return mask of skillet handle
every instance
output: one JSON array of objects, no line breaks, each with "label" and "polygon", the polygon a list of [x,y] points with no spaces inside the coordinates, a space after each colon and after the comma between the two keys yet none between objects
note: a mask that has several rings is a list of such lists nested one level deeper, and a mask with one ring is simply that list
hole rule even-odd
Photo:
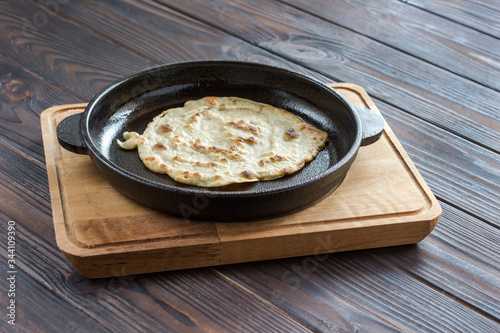
[{"label": "skillet handle", "polygon": [[63,119],[58,125],[56,131],[59,144],[64,148],[74,153],[81,154],[87,154],[88,149],[83,139],[81,131],[81,120],[84,113],[78,113],[69,116]]},{"label": "skillet handle", "polygon": [[367,108],[359,106],[354,106],[360,118],[362,125],[362,137],[361,146],[369,145],[377,141],[382,135],[385,123],[383,118],[377,113]]}]

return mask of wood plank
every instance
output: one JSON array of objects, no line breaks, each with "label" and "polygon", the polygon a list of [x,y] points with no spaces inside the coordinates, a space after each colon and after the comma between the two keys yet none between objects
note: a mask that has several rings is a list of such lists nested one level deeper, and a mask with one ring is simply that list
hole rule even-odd
[{"label": "wood plank", "polygon": [[51,5],[40,4],[43,8],[63,17],[79,26],[96,34],[102,34],[105,39],[156,64],[223,57],[231,48],[235,48],[241,41],[229,35],[223,33],[193,19],[152,2],[131,1],[109,2],[88,0],[76,2],[69,2],[55,12]]},{"label": "wood plank", "polygon": [[380,110],[384,110],[384,115],[415,164],[437,197],[472,215],[489,224],[500,227],[497,202],[500,202],[500,163],[499,154],[490,151],[422,120],[411,117],[390,106],[379,101]]},{"label": "wood plank", "polygon": [[[28,158],[22,153],[17,150],[10,147],[2,142],[0,142],[0,174],[3,175],[1,184],[7,189],[25,196],[19,201],[17,206],[11,208],[22,210],[22,207],[27,205],[35,208],[50,216],[50,200],[48,192],[48,184],[46,171],[44,165]],[[3,202],[7,207],[11,206],[7,203],[13,199],[10,196],[6,196],[1,198]],[[29,185],[29,189],[25,188]]]},{"label": "wood plank", "polygon": [[[86,0],[86,2],[72,2],[56,13],[97,35],[105,35],[107,40],[121,46],[129,49],[152,61],[162,64],[180,61],[222,59],[248,61],[289,68],[315,77],[325,82],[331,82],[325,76],[298,65],[286,61],[282,58],[204,23],[200,22],[169,8],[155,2],[147,1],[100,2],[93,0]],[[114,25],[120,26],[119,31]],[[47,10],[52,9],[48,5]]]},{"label": "wood plank", "polygon": [[[309,332],[304,326],[274,307],[210,271],[195,271],[179,272],[169,276],[157,276],[153,275],[91,280],[84,278],[80,274],[47,267],[43,262],[44,255],[31,250],[29,257],[20,256],[17,260],[25,265],[33,266],[35,273],[41,274],[42,280],[37,281],[18,269],[17,280],[18,319],[16,325],[20,332],[31,331],[30,327],[36,327],[35,331],[83,331],[87,332],[116,331],[200,331],[233,332],[241,330],[252,332],[273,331],[286,331]],[[25,243],[19,242],[19,246],[25,248]],[[21,232],[20,239],[25,236]]]},{"label": "wood plank", "polygon": [[43,149],[40,126],[40,113],[47,108],[54,105],[79,102],[80,98],[60,88],[49,83],[45,80],[5,61],[0,60],[0,110],[2,111],[0,115],[0,140],[5,144],[14,147],[33,158],[37,159],[40,163],[44,163]]},{"label": "wood plank", "polygon": [[[0,39],[0,55],[6,59],[12,68],[20,68],[27,72],[29,76],[34,76],[46,81],[75,96],[75,100],[66,102],[88,101],[104,86],[125,75],[155,64],[204,59],[238,59],[279,65],[285,62],[280,58],[211,27],[169,10],[157,6],[126,4],[122,3],[70,2],[55,8],[50,2],[35,4],[25,1],[11,8],[8,3],[0,3],[0,22],[6,26],[9,34]],[[49,17],[50,30],[41,27],[25,37],[22,30],[38,12]],[[129,22],[131,12],[144,19],[140,29],[136,29],[139,22]],[[58,31],[67,31],[70,35],[81,36],[76,40],[67,36],[56,37]],[[32,56],[33,49],[40,49],[44,56]],[[68,38],[71,42],[61,45],[60,38]],[[54,63],[64,63],[64,66],[55,67]],[[37,44],[45,43],[33,48],[30,43]],[[117,20],[112,19],[113,15],[120,15]],[[116,30],[115,24],[120,26],[120,31]],[[23,11],[23,6],[31,7]],[[99,57],[98,62],[92,57]]]},{"label": "wood plank", "polygon": [[[18,270],[15,276],[15,297],[14,297],[16,308],[15,326],[8,323],[9,317],[5,316],[4,320],[0,321],[0,331],[5,332],[92,332],[100,333],[109,332],[109,330],[103,327],[89,315],[74,309],[68,305],[67,301],[59,296],[51,290],[47,289],[41,284],[33,283],[30,278],[25,272]],[[7,298],[9,287],[4,283],[0,283],[0,290],[1,295],[0,300],[7,307],[10,298]],[[1,237],[4,245],[6,244],[3,232]],[[2,261],[7,262],[6,258],[2,255]],[[57,315],[54,315],[54,309],[57,309]],[[2,314],[7,315],[6,310]],[[18,244],[22,247],[22,242]]]},{"label": "wood plank", "polygon": [[[106,40],[85,29],[70,22],[34,3],[24,0],[20,0],[14,4],[6,2],[0,2],[0,24],[5,27],[6,34],[0,34],[0,55],[13,64],[44,78],[49,82],[85,99],[89,100],[105,86],[127,74],[133,73],[154,65],[154,63]],[[34,24],[40,19],[39,27],[33,29],[25,29],[30,23]],[[66,7],[60,5],[61,10]]]},{"label": "wood plank", "polygon": [[[304,2],[299,0],[283,0],[288,4],[312,14],[325,20],[368,37],[430,63],[438,67],[496,90],[500,90],[500,49],[500,40],[482,33],[458,23],[450,21],[404,2],[390,0],[364,1],[339,1],[317,0]],[[340,11],[343,15],[336,15]]]},{"label": "wood plank", "polygon": [[410,122],[411,124],[411,121]]},{"label": "wood plank", "polygon": [[[300,259],[292,259],[225,266],[217,269],[219,273],[269,301],[290,315],[310,324],[317,331],[382,331],[409,332],[420,331],[443,332],[494,332],[500,330],[500,324],[487,318],[452,298],[410,276],[375,258],[370,254],[371,250],[337,254],[330,254],[304,257]],[[394,247],[391,251],[398,251],[400,247]]]},{"label": "wood plank", "polygon": [[[497,107],[500,103],[500,93],[470,81],[363,36],[332,24],[327,24],[322,20],[291,7],[275,2],[256,0],[241,2],[219,0],[208,3],[200,0],[193,0],[181,4],[162,1],[166,6],[171,7],[234,35],[248,42],[259,46],[284,58],[325,75],[335,82],[341,81],[354,83],[364,87],[372,97],[383,100],[429,122],[499,152],[499,141],[497,133],[500,123]],[[212,7],[225,8],[223,12],[213,12]]]},{"label": "wood plank", "polygon": [[500,268],[500,230],[481,221],[456,208],[443,203],[443,218],[430,236],[416,246],[410,246],[397,248],[378,249],[370,252],[379,259],[412,276],[418,276],[420,280],[438,290],[460,300],[466,305],[492,319],[500,321],[500,308],[497,301],[500,296]]},{"label": "wood plank", "polygon": [[459,1],[441,0],[430,1],[418,0],[412,0],[411,5],[427,10],[438,15],[460,23],[461,24],[478,30],[484,33],[500,39],[500,8],[496,0],[483,0],[479,1],[473,0],[463,0]]},{"label": "wood plank", "polygon": [[[87,58],[80,53],[93,46],[101,58],[104,53],[115,54],[109,51],[111,41],[120,49],[127,49],[126,54],[141,52],[140,56],[149,61],[160,63],[175,61],[184,61],[205,58],[209,59],[225,57],[232,59],[245,56],[247,44],[243,43],[238,39],[172,11],[153,4],[135,3],[129,4],[89,2],[84,4],[69,2],[56,7],[51,2],[32,4],[24,1],[13,9],[4,4],[5,13],[4,24],[8,26],[10,40],[5,43],[6,49],[13,45],[15,50],[24,46],[29,49],[29,43],[33,36],[46,41],[47,48],[53,45],[63,49],[68,56],[68,63],[70,58]],[[67,30],[88,42],[84,46],[77,41],[67,45],[60,45],[59,40],[52,38],[50,34],[54,30]],[[54,27],[44,35],[45,27],[32,30],[28,28],[29,34],[24,35],[24,29],[38,13],[50,18],[49,25]],[[14,63],[18,61],[16,52],[7,52],[2,55]],[[36,71],[42,76],[53,80],[62,78],[58,76],[50,77],[50,71]],[[77,64],[79,69],[87,68],[94,59],[90,59]],[[265,59],[259,52],[254,52],[256,61]],[[25,11],[16,10],[29,5],[36,7]],[[95,74],[95,67],[90,70],[84,75]],[[112,68],[115,61],[110,58],[104,58],[109,60]],[[118,20],[112,18],[117,15],[121,15]],[[129,16],[131,11],[138,16]],[[123,64],[126,69],[131,64]],[[27,66],[30,59],[25,59]],[[120,27],[119,33],[115,25]],[[103,73],[111,70],[106,68]],[[183,55],[177,57],[175,53]],[[165,23],[158,24],[159,20]],[[144,21],[137,20],[141,17]],[[65,17],[62,21],[59,17]],[[104,50],[101,44],[105,44]],[[252,60],[247,56],[246,60]],[[254,47],[254,51],[259,49]]]}]

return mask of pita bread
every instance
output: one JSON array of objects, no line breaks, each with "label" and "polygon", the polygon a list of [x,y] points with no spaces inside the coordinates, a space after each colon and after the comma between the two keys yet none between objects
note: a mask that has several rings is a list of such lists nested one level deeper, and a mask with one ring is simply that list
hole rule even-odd
[{"label": "pita bread", "polygon": [[206,97],[199,100],[189,101],[182,107],[169,109],[156,116],[148,125],[144,133],[128,132],[123,133],[124,142],[117,140],[122,149],[138,149],[139,156],[147,168],[158,173],[166,174],[178,182],[203,187],[213,187],[231,184],[275,179],[300,170],[308,162],[312,160],[325,145],[327,138],[326,133],[305,122],[300,118],[282,109],[238,97]]}]

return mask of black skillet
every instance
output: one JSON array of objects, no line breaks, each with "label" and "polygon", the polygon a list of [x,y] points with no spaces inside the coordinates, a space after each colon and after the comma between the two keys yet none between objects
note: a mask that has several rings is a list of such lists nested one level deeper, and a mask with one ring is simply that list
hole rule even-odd
[{"label": "black skillet", "polygon": [[[145,206],[188,219],[234,222],[260,219],[292,212],[313,204],[333,191],[340,185],[357,154],[359,147],[376,141],[382,133],[384,122],[380,116],[371,110],[353,106],[341,95],[329,87],[309,77],[288,70],[255,63],[228,61],[203,61],[172,64],[156,67],[125,78],[107,87],[90,102],[84,112],[64,119],[57,127],[57,133],[60,144],[72,152],[89,155],[97,169],[112,186],[127,197]],[[128,151],[119,148],[115,139],[123,140],[122,133],[126,131],[142,132],[155,115],[166,109],[183,105],[185,101],[198,99],[207,96],[235,96],[269,104],[292,112],[306,121],[328,133],[328,141],[326,147],[300,171],[275,180],[231,185],[215,188],[204,188],[186,185],[174,181],[168,176],[152,172],[143,165],[136,150]]]}]

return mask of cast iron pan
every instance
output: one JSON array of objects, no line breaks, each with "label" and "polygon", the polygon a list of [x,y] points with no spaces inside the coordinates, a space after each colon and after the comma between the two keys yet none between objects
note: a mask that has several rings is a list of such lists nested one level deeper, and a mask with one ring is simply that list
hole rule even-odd
[{"label": "cast iron pan", "polygon": [[[341,184],[361,145],[369,144],[377,140],[382,133],[384,122],[380,116],[369,109],[354,107],[341,95],[326,85],[306,76],[284,69],[253,63],[229,61],[204,61],[172,64],[152,68],[125,78],[107,87],[92,100],[83,113],[65,118],[57,127],[57,133],[60,144],[72,152],[89,155],[97,169],[112,186],[124,195],[145,206],[186,219],[232,222],[254,220],[289,213],[303,208],[314,203],[333,191]],[[123,139],[122,133],[129,130],[142,133],[154,116],[166,109],[183,105],[186,101],[198,99],[207,96],[237,96],[280,107],[299,116],[308,122],[328,133],[327,146],[299,172],[275,180],[231,185],[215,188],[204,188],[181,184],[172,180],[169,176],[155,173],[146,168],[140,159],[136,150],[128,151],[119,148],[115,139]]]}]

